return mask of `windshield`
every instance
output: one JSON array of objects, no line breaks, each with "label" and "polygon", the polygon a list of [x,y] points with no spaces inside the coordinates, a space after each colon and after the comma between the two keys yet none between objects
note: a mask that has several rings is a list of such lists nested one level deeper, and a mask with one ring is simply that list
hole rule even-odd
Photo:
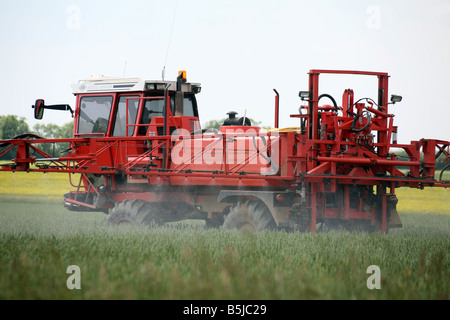
[{"label": "windshield", "polygon": [[112,96],[93,96],[91,97],[82,97],[80,103],[79,115],[78,128],[78,134],[89,134],[94,133],[107,134],[109,120],[110,114],[113,98]]}]

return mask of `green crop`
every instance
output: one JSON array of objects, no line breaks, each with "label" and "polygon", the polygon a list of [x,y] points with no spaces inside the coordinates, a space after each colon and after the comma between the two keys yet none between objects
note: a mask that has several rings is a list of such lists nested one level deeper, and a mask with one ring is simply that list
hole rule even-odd
[{"label": "green crop", "polygon": [[[282,231],[255,233],[224,231],[217,229],[205,229],[202,221],[186,221],[168,224],[159,228],[112,227],[104,225],[105,213],[69,212],[62,206],[62,195],[72,188],[67,181],[67,175],[0,173],[0,299],[225,299],[237,300],[252,299],[273,299],[277,300],[312,299],[449,299],[450,241],[450,216],[447,189],[418,190],[398,189],[399,212],[404,228],[391,230],[387,235],[345,232],[316,233],[287,233]],[[373,264],[380,267],[382,288],[369,290],[366,283],[369,276],[366,269]],[[80,266],[81,289],[70,290],[66,284],[68,277],[67,268],[72,265]],[[427,210],[416,206],[411,211],[409,202],[421,196]]]},{"label": "green crop", "polygon": [[[449,247],[450,215],[404,215],[404,229],[393,230],[388,235],[341,232],[314,234],[275,232],[251,233],[204,229],[202,223],[191,221],[170,224],[159,228],[108,227],[103,224],[104,214],[72,212],[66,211],[58,202],[42,203],[15,202],[3,200],[0,211],[0,299],[7,299],[399,299],[449,299]],[[66,285],[67,269],[71,265],[78,265],[81,271],[81,290],[69,290]],[[369,275],[365,272],[369,265],[378,265],[381,271],[381,289],[369,290],[365,284]]]}]

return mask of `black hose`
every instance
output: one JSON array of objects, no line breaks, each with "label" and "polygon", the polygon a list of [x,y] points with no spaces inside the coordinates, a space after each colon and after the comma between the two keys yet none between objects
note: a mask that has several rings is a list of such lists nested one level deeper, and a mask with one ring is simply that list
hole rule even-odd
[{"label": "black hose", "polygon": [[373,104],[379,108],[380,108],[379,106],[373,99],[369,98],[362,98],[357,101],[351,106],[346,110],[346,113],[355,116],[353,115],[356,115],[351,112],[348,111],[353,108],[356,104],[363,100],[371,101]]},{"label": "black hose", "polygon": [[327,94],[321,94],[318,99],[319,102],[321,98],[325,97],[330,99],[333,103],[333,105],[335,109],[336,113],[340,110],[339,109],[335,100],[331,95]]},{"label": "black hose", "polygon": [[367,123],[363,128],[359,129],[355,129],[356,124],[358,120],[362,115],[357,114],[354,119],[352,123],[351,130],[354,132],[360,132],[366,129],[369,125],[371,121],[371,116],[369,112],[367,111],[363,111],[363,113],[366,112],[367,114]]},{"label": "black hose", "polygon": [[[270,163],[272,162],[271,157],[266,150],[267,157],[262,154],[258,148],[257,145],[255,137],[251,137],[253,138],[253,143],[256,150],[258,154],[262,156],[268,163]],[[264,147],[267,147],[267,143],[264,137],[262,136],[261,135],[262,142],[263,140]]]},{"label": "black hose", "polygon": [[[41,137],[31,133],[23,133],[25,134],[21,134],[9,140],[31,139],[45,139]],[[11,144],[12,143],[2,143],[1,145],[0,143],[0,148],[6,147],[7,146]]]},{"label": "black hose", "polygon": [[[262,152],[258,149],[255,137],[253,137],[253,143],[256,150],[258,154],[262,157],[270,164],[271,168],[274,172],[278,172],[279,168],[277,166],[272,160],[272,155],[269,155],[269,153],[267,149],[266,150],[267,158],[264,154],[260,153]],[[262,140],[265,147],[266,148],[267,148],[267,144],[266,140],[264,136],[260,136],[261,140]]]},{"label": "black hose", "polygon": [[447,164],[442,170],[439,177],[439,181],[443,182],[442,181],[443,174],[446,169],[450,168],[450,164]]}]

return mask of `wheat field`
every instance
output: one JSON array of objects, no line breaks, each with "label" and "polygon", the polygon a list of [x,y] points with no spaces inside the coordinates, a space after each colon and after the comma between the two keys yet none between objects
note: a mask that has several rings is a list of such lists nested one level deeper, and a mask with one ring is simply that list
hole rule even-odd
[{"label": "wheat field", "polygon": [[[422,299],[426,300],[449,299],[450,236],[450,215],[447,189],[398,189],[399,211],[405,227],[393,230],[387,235],[338,232],[312,234],[277,232],[250,233],[205,229],[201,222],[184,221],[157,228],[112,228],[104,225],[104,213],[69,212],[62,206],[62,194],[75,188],[68,182],[67,174],[49,174],[0,172],[0,299],[83,299],[210,300],[227,300],[380,299]],[[375,264],[381,269],[381,289],[369,290],[367,284],[367,267]],[[69,290],[66,282],[68,278],[67,266],[78,265],[81,271],[81,289]]]}]

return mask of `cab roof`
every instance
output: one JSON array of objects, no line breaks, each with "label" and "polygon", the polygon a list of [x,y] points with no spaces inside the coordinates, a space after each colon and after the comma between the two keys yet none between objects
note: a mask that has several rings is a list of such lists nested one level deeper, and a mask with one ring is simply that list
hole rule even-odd
[{"label": "cab roof", "polygon": [[[170,85],[168,89],[170,91],[176,91],[177,85],[177,81],[151,80],[142,80],[138,78],[121,78],[107,77],[101,76],[103,77],[92,77],[84,80],[80,80],[79,82],[72,85],[72,90],[73,94],[96,93],[130,92],[147,91],[161,91],[165,89],[167,85]],[[181,92],[192,93],[199,93],[201,90],[201,84],[197,83],[186,83],[182,83]]]}]

